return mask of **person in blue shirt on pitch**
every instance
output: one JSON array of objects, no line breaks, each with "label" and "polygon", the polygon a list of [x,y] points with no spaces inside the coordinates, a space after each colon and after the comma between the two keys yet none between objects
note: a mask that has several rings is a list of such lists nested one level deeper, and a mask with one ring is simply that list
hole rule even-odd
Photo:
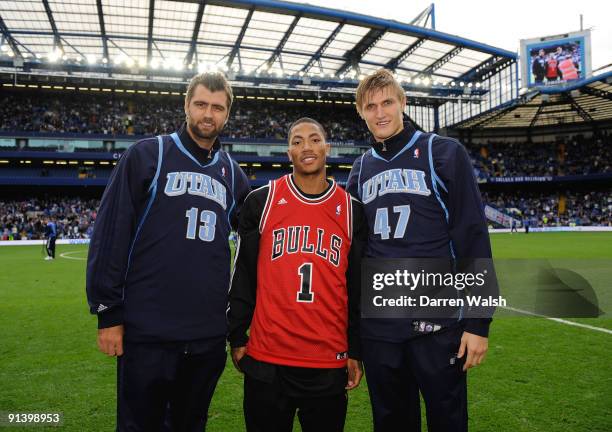
[{"label": "person in blue shirt on pitch", "polygon": [[[347,191],[362,201],[370,232],[364,256],[372,258],[491,258],[491,248],[481,198],[467,151],[457,140],[415,130],[409,122],[403,123],[403,113],[406,106],[405,92],[389,71],[381,69],[366,77],[359,84],[356,95],[356,108],[373,136],[373,147],[356,160],[348,177]],[[429,432],[466,431],[468,426],[466,371],[482,362],[487,351],[490,319],[439,319],[430,323],[408,319],[367,319],[361,318],[362,354],[372,406],[375,431],[420,431],[419,390],[425,402]],[[397,178],[402,184],[387,188],[386,182]]]},{"label": "person in blue shirt on pitch", "polygon": [[117,357],[117,431],[156,431],[162,430],[202,432],[205,428],[210,401],[226,362],[227,308],[230,279],[230,249],[228,241],[230,230],[236,228],[239,209],[250,189],[247,178],[238,165],[221,147],[218,137],[228,120],[233,98],[232,88],[221,73],[204,73],[194,77],[188,86],[184,106],[186,121],[176,133],[144,139],[128,148],[115,168],[102,198],[90,245],[87,270],[87,294],[90,310],[98,319],[98,347],[104,354]]},{"label": "person in blue shirt on pitch", "polygon": [[45,248],[46,248],[47,256],[43,259],[48,260],[54,260],[55,258],[56,243],[57,237],[57,227],[55,223],[50,218],[45,218],[45,229],[44,234],[46,239],[46,243]]}]

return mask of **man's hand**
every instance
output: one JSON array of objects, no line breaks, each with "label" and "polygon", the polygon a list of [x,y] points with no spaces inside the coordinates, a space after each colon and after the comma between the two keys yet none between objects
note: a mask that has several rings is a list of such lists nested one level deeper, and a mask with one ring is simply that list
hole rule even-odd
[{"label": "man's hand", "polygon": [[246,353],[246,346],[241,346],[243,347],[236,347],[231,349],[231,354],[233,363],[235,367],[239,372],[243,373],[239,366],[239,361],[243,358]]},{"label": "man's hand", "polygon": [[114,327],[103,328],[98,330],[97,343],[100,350],[101,351],[109,356],[119,356],[123,355],[123,345],[124,325],[112,326]]},{"label": "man's hand", "polygon": [[363,373],[361,362],[357,360],[349,358],[347,363],[348,377],[348,382],[345,388],[347,390],[351,390],[357,387],[360,383]]},{"label": "man's hand", "polygon": [[481,364],[485,357],[488,349],[488,338],[465,332],[462,335],[459,351],[457,357],[462,358],[466,353],[467,355],[462,371],[466,371],[470,368]]}]

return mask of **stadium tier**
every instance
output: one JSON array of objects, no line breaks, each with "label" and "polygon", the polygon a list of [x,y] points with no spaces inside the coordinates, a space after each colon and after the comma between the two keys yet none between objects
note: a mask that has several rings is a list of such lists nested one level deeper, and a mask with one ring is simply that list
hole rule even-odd
[{"label": "stadium tier", "polygon": [[[57,92],[3,91],[0,97],[0,132],[36,132],[62,135],[68,133],[92,135],[106,137],[140,137],[174,132],[185,119],[182,96],[170,96],[110,94],[92,94],[70,91]],[[286,138],[287,126],[300,116],[317,117],[325,127],[330,141],[335,142],[364,143],[368,136],[366,127],[358,117],[353,105],[340,103],[330,104],[290,102],[275,102],[237,98],[232,106],[232,112],[223,133],[224,138],[258,139],[282,141]]]},{"label": "stadium tier", "polygon": [[[159,133],[167,133],[176,129],[184,119],[182,96],[170,95],[111,93],[88,93],[71,90],[49,90],[34,92],[29,89],[7,89],[1,93],[0,124],[0,188],[34,187],[35,196],[46,187],[72,187],[66,194],[78,196],[80,187],[92,187],[100,194],[123,151],[139,139]],[[467,128],[463,125],[445,131],[459,138],[467,147],[486,203],[517,219],[520,225],[526,220],[534,226],[585,225],[610,225],[607,188],[612,180],[612,132],[605,121],[597,123],[598,127],[570,124],[552,133],[544,127],[529,129],[527,134],[520,128],[505,129],[500,135],[496,123],[487,121]],[[304,115],[320,119],[325,127],[332,146],[328,163],[328,175],[344,185],[353,161],[370,147],[370,138],[353,105],[337,101],[327,103],[248,98],[237,98],[222,137],[224,148],[232,154],[246,173],[253,187],[258,187],[292,170],[286,154],[286,131],[292,120]],[[519,205],[508,205],[508,188],[539,189],[542,202],[533,197]],[[11,225],[3,227],[4,236],[23,237],[21,228],[16,236]],[[589,200],[584,188],[598,188],[597,199]],[[545,211],[541,207],[547,201],[565,204]],[[491,227],[504,226],[492,218]]]},{"label": "stadium tier", "polygon": [[[61,178],[80,179],[73,184],[93,184],[90,180],[107,178],[120,153],[139,139],[161,133],[169,133],[177,129],[184,120],[182,97],[149,95],[99,94],[89,95],[73,91],[57,92],[5,91],[0,100],[0,154],[4,161],[0,183],[25,181],[31,177],[30,184],[35,184],[37,177],[44,177],[43,183],[48,185]],[[222,135],[224,146],[247,170],[254,185],[259,185],[287,170],[286,141],[287,127],[301,115],[320,119],[332,145],[329,161],[332,175],[342,182],[346,179],[346,170],[356,157],[368,149],[370,138],[353,105],[268,101],[237,99]],[[478,179],[482,182],[502,182],[521,177],[547,177],[565,181],[590,179],[594,176],[603,177],[612,172],[612,135],[608,129],[549,136],[547,140],[536,144],[525,137],[505,142],[502,137],[461,137],[466,133],[458,128],[461,141],[468,147]]]},{"label": "stadium tier", "polygon": [[0,240],[23,239],[29,240],[42,238],[41,234],[44,230],[43,217],[53,217],[57,222],[58,234],[59,238],[70,239],[88,238],[91,236],[99,202],[99,199],[68,198],[61,196],[55,196],[44,199],[32,199],[20,201],[0,201]]},{"label": "stadium tier", "polygon": [[[557,193],[535,192],[522,192],[491,191],[483,193],[483,201],[503,212],[516,218],[521,226],[526,222],[533,228],[564,226],[612,226],[612,190],[598,190],[600,191],[580,190],[576,191],[566,190]],[[62,196],[41,198],[32,198],[25,200],[0,201],[0,240],[31,240],[40,238],[43,231],[42,221],[44,216],[52,216],[57,222],[59,239],[73,239],[90,238],[99,205],[99,199],[86,199],[78,197],[68,198]],[[502,224],[491,221],[491,226],[504,228]],[[270,179],[276,178],[275,174],[270,175]]]}]

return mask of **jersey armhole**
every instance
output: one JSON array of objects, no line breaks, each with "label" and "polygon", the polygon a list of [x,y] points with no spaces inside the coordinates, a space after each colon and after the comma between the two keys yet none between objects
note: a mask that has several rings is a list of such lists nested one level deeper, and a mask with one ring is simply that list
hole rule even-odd
[{"label": "jersey armhole", "polygon": [[[441,197],[439,191],[437,187],[438,183],[448,194],[448,191],[443,183],[439,178],[435,172],[433,158],[432,145],[433,139],[438,135],[432,134],[428,141],[428,154],[431,176],[431,180],[435,195],[445,215],[445,219],[448,225],[450,224],[450,220],[449,213],[447,207]],[[456,257],[454,250],[452,239],[449,243],[450,253],[454,260]],[[464,309],[461,309],[461,315],[460,320]]]},{"label": "jersey armhole", "polygon": [[[158,158],[156,172],[148,190],[150,196],[144,212],[139,222],[128,253],[127,264],[124,279],[127,279],[131,263],[131,256],[140,232],[156,197],[157,191],[157,184],[161,169],[163,157],[163,136],[157,136],[158,146]],[[125,284],[122,293],[122,300],[124,299],[125,291]]]},{"label": "jersey armhole", "polygon": [[152,192],[151,191],[157,184],[157,180],[158,180],[161,169],[162,162],[163,156],[163,138],[160,134],[158,137],[157,135],[158,147],[158,158],[157,163],[156,172],[148,189],[148,192]]},{"label": "jersey armhole", "polygon": [[437,185],[438,185],[437,177],[434,166],[432,150],[432,142],[436,135],[432,134],[429,138],[428,143],[428,156],[430,169],[431,181],[435,196],[441,207],[445,215],[446,222],[449,223],[449,215],[448,210],[445,204],[441,198]]},{"label": "jersey armhole", "polygon": [[231,227],[231,214],[234,209],[236,204],[235,189],[235,180],[234,163],[229,153],[225,152],[229,162],[229,164],[231,175],[231,183],[232,199],[232,203],[228,212],[227,211],[227,216],[228,222]]},{"label": "jersey armhole", "polygon": [[351,243],[353,236],[353,210],[352,201],[354,198],[347,192],[345,192],[347,201],[347,226],[348,238]]},{"label": "jersey armhole", "polygon": [[448,193],[448,189],[444,183],[439,177],[435,171],[434,167],[433,158],[432,145],[433,141],[438,135],[432,133],[428,143],[429,156],[431,172],[432,176],[432,180],[436,182],[446,193]]},{"label": "jersey armhole", "polygon": [[361,174],[363,166],[363,160],[367,152],[367,150],[361,157],[359,167],[359,169],[357,181],[357,194],[360,200],[362,200],[361,183]]},{"label": "jersey armhole", "polygon": [[263,232],[271,208],[274,197],[275,191],[276,181],[270,179],[269,184],[269,189],[265,204],[264,209],[262,213],[259,225],[259,233],[261,234]]}]

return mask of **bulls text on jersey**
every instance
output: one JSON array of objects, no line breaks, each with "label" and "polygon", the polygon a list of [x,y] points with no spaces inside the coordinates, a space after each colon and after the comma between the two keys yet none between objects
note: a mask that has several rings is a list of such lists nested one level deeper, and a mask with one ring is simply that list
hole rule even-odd
[{"label": "bulls text on jersey", "polygon": [[427,186],[425,179],[425,173],[420,170],[394,168],[378,173],[363,183],[362,196],[362,202],[366,204],[372,201],[378,196],[382,196],[388,193],[409,193],[428,196],[432,193]]},{"label": "bulls text on jersey", "polygon": [[[335,234],[328,236],[323,228],[317,228],[316,238],[316,242],[311,242],[311,226],[303,225],[305,226],[292,226],[274,229],[272,233],[272,252],[271,259],[276,260],[285,254],[293,254],[299,252],[303,254],[314,254],[323,259],[327,260],[337,268],[340,262],[342,242],[342,238]],[[314,239],[314,232],[312,236]]]},{"label": "bulls text on jersey", "polygon": [[182,172],[168,172],[166,186],[164,191],[167,196],[175,196],[182,195],[186,193],[207,198],[216,202],[225,210],[227,209],[226,198],[227,192],[225,187],[222,183],[208,175],[201,173],[180,171]]}]

